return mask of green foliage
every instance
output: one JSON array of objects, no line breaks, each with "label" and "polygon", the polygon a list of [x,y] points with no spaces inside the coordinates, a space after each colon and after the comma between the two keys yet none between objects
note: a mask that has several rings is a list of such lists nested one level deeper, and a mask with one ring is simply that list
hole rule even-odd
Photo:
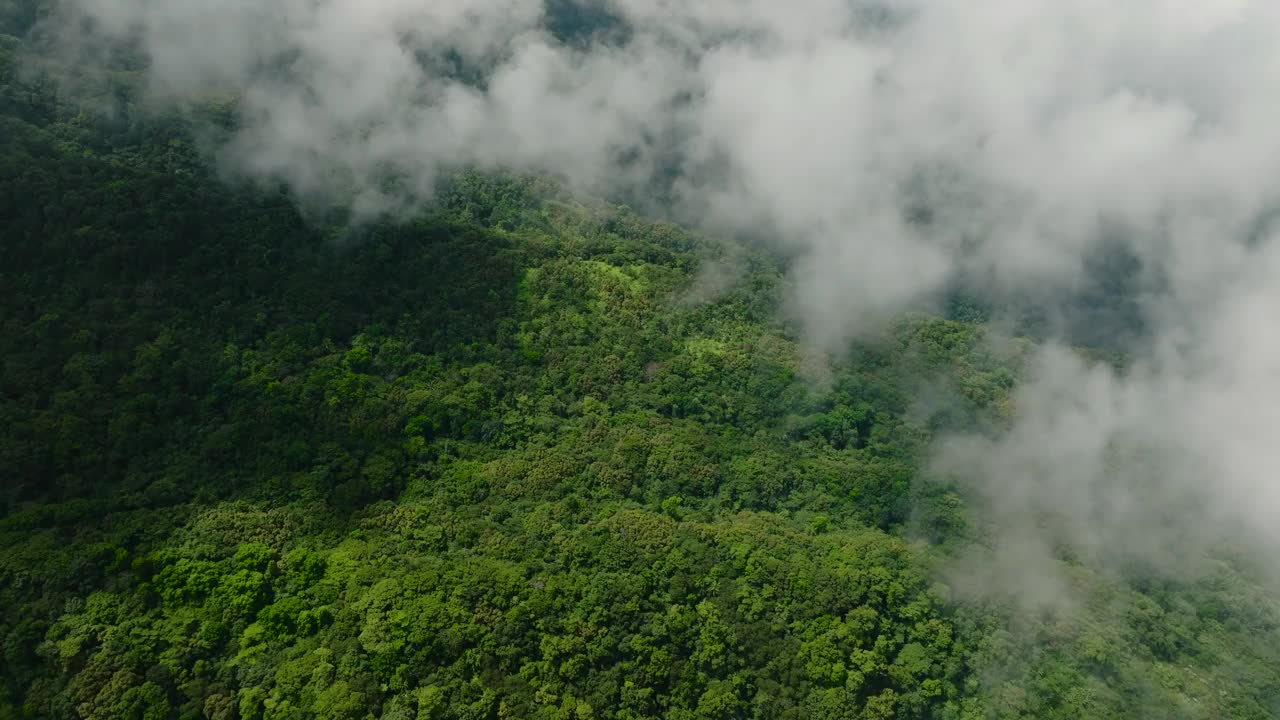
[{"label": "green foliage", "polygon": [[290,552],[285,559],[286,574],[298,589],[306,589],[312,587],[324,576],[326,568],[326,562],[323,556],[307,548],[299,547]]},{"label": "green foliage", "polygon": [[211,596],[211,605],[215,608],[224,610],[241,617],[253,615],[267,600],[268,588],[265,576],[260,572],[248,570],[238,570],[224,576]]},{"label": "green foliage", "polygon": [[[1000,427],[1027,345],[1000,346],[976,324],[912,316],[830,359],[809,350],[777,317],[786,288],[776,259],[563,193],[547,180],[460,172],[420,217],[353,228],[308,225],[287,198],[264,189],[225,186],[200,161],[183,124],[129,112],[100,120],[59,104],[43,84],[10,71],[14,40],[4,39],[0,67],[0,279],[6,288],[0,320],[0,463],[7,481],[0,486],[0,717],[113,718],[803,718],[1146,717],[1154,706],[1174,717],[1266,717],[1280,696],[1276,603],[1233,565],[1183,585],[1103,579],[1077,567],[1093,604],[1076,617],[1024,618],[1014,610],[956,601],[929,571],[936,549],[962,548],[979,536],[961,493],[922,474],[928,441],[941,431]],[[743,267],[740,282],[712,298],[696,286],[698,266],[732,253]],[[5,22],[31,23],[36,5],[0,6]],[[914,403],[923,387],[931,388],[931,413]]]},{"label": "green foliage", "polygon": [[152,587],[166,604],[182,604],[202,599],[217,587],[223,570],[217,563],[182,558],[162,569],[152,580]]}]

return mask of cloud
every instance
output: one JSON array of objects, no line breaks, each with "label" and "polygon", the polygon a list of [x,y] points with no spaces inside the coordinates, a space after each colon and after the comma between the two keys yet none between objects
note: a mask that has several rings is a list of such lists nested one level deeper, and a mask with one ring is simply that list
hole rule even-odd
[{"label": "cloud", "polygon": [[1196,271],[1177,266],[1175,275],[1196,277],[1179,296],[1151,309],[1161,331],[1124,371],[1087,362],[1071,350],[1050,343],[1037,352],[1029,378],[1015,393],[1016,423],[999,437],[958,436],[945,439],[936,450],[935,471],[958,477],[979,499],[995,548],[1018,548],[1020,565],[1010,566],[997,557],[987,559],[988,589],[1051,604],[1045,578],[1062,580],[1052,568],[1061,557],[1084,562],[1090,567],[1187,579],[1210,567],[1205,561],[1217,554],[1243,557],[1272,577],[1280,577],[1275,551],[1280,547],[1280,530],[1273,520],[1280,501],[1280,446],[1273,439],[1280,422],[1280,340],[1267,329],[1280,302],[1280,246],[1273,237],[1244,248],[1224,240],[1214,261],[1193,254]]},{"label": "cloud", "polygon": [[910,305],[936,297],[959,277],[975,278],[994,296],[1067,292],[1085,285],[1091,262],[1109,248],[1124,252],[1146,280],[1139,300],[1149,331],[1125,374],[1089,365],[1050,343],[1017,398],[1018,420],[1003,438],[953,438],[939,449],[939,463],[965,476],[1011,533],[1102,559],[1117,555],[1166,565],[1181,548],[1204,549],[1221,528],[1272,548],[1279,539],[1266,518],[1280,500],[1277,447],[1280,343],[1267,328],[1279,300],[1276,240],[1266,224],[1280,197],[1280,6],[1270,0],[1142,0],[1121,4],[1099,0],[904,0],[879,4],[857,0],[616,0],[579,3],[627,30],[564,43],[540,0],[65,0],[48,29],[79,58],[129,44],[148,58],[148,92],[153,101],[182,107],[209,97],[238,97],[242,124],[220,151],[224,164],[248,175],[284,180],[302,197],[341,198],[366,215],[411,209],[431,194],[438,173],[461,164],[551,172],[592,193],[639,195],[664,185],[663,211],[714,230],[766,236],[795,259],[793,304],[815,344],[834,346]]}]

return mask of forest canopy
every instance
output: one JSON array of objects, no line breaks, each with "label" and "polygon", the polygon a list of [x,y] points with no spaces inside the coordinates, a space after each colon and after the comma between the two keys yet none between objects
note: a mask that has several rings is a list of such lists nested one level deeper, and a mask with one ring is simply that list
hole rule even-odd
[{"label": "forest canopy", "polygon": [[[545,175],[459,169],[445,176],[421,211],[368,221],[304,212],[288,189],[220,177],[188,118],[150,113],[127,101],[110,115],[82,107],[22,55],[37,3],[0,4],[0,154],[0,648],[0,719],[585,718],[1268,718],[1280,713],[1280,602],[1248,558],[1223,554],[1190,576],[1097,564],[1063,550],[1061,601],[1029,606],[1019,598],[973,591],[965,560],[1000,548],[978,498],[931,465],[933,441],[952,433],[995,433],[1008,426],[1037,341],[1000,334],[977,303],[958,298],[948,314],[905,313],[834,352],[814,347],[785,309],[788,261],[760,246],[654,219],[629,207],[572,192]],[[608,16],[581,16],[556,28],[566,43],[618,31]],[[1100,280],[1093,308],[1127,307],[1123,292]],[[128,101],[135,88],[128,77],[103,80]]]}]

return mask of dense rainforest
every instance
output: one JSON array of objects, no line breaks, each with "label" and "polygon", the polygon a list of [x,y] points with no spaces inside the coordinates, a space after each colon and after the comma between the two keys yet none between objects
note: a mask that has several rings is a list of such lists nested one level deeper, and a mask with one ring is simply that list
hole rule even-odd
[{"label": "dense rainforest", "polygon": [[[1001,428],[1032,340],[1002,340],[976,321],[913,314],[837,353],[809,349],[781,311],[788,281],[783,262],[757,249],[644,218],[623,206],[570,195],[546,179],[458,171],[419,216],[352,227],[302,214],[284,191],[219,178],[182,120],[148,114],[127,102],[105,115],[61,96],[58,83],[20,62],[28,17],[10,5],[0,55],[0,718],[404,719],[409,718],[1265,718],[1280,715],[1280,605],[1244,568],[1225,561],[1194,581],[1109,573],[1069,562],[1077,605],[1035,613],[1003,600],[954,593],[941,569],[958,549],[985,542],[979,512],[958,488],[926,471],[929,442],[940,433]],[[935,401],[921,408],[918,388],[927,385]]]}]

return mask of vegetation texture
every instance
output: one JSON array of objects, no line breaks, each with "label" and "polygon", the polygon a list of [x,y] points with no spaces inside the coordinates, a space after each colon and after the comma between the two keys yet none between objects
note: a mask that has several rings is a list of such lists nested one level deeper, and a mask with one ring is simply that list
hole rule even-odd
[{"label": "vegetation texture", "polygon": [[[211,174],[181,123],[122,108],[107,117],[62,102],[38,73],[17,72],[18,38],[0,35],[0,648],[0,718],[264,718],[540,718],[1266,718],[1280,710],[1277,604],[1233,564],[1185,584],[1071,568],[1084,606],[1037,615],[989,600],[953,597],[940,568],[983,535],[962,495],[921,470],[930,439],[949,429],[992,430],[1003,424],[1029,342],[994,343],[980,324],[915,316],[833,357],[808,350],[780,317],[784,270],[769,256],[638,217],[627,209],[569,197],[544,181],[459,173],[420,218],[354,229],[302,219],[291,199],[269,188],[232,186]],[[707,278],[713,266],[736,278],[726,287]],[[937,401],[920,408],[926,384]]]}]

